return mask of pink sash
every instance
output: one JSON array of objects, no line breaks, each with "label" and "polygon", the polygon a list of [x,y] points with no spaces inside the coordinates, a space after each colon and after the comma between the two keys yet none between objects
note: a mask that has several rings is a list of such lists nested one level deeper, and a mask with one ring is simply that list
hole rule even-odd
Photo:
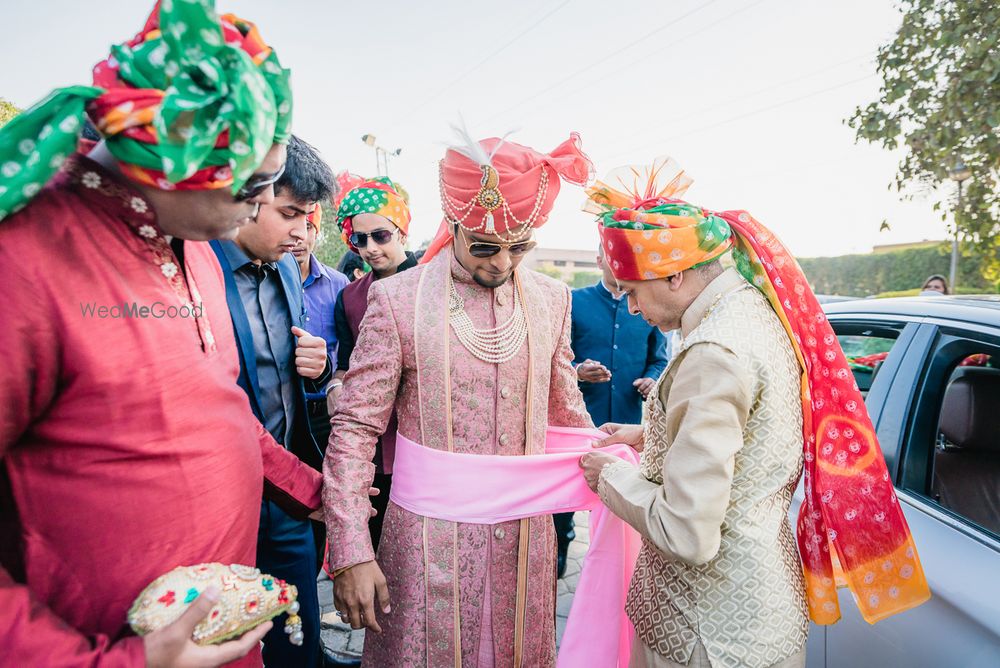
[{"label": "pink sash", "polygon": [[[454,453],[424,447],[398,434],[390,499],[404,509],[421,516],[461,523],[488,524],[553,513],[590,510],[590,546],[584,561],[557,660],[558,668],[590,666],[627,667],[634,630],[624,611],[625,598],[641,542],[637,532],[605,508],[597,495],[589,490],[578,464],[579,456],[592,450],[591,442],[607,435],[595,429],[549,427],[546,434],[546,455],[494,456]],[[613,445],[602,450],[632,463],[638,463],[638,454],[626,445]]]}]

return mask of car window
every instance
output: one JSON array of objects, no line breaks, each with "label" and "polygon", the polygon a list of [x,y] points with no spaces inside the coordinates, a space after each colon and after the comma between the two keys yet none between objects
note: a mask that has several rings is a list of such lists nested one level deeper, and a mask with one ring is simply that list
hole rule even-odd
[{"label": "car window", "polygon": [[895,343],[896,339],[876,335],[848,334],[838,336],[839,340],[863,397],[865,398],[879,369]]},{"label": "car window", "polygon": [[895,344],[902,329],[902,325],[861,323],[848,321],[830,321],[853,373],[862,396],[866,397],[884,361]]},{"label": "car window", "polygon": [[975,336],[955,330],[942,330],[926,373],[907,450],[907,470],[902,487],[927,497],[947,511],[980,529],[1000,536],[1000,337]]}]

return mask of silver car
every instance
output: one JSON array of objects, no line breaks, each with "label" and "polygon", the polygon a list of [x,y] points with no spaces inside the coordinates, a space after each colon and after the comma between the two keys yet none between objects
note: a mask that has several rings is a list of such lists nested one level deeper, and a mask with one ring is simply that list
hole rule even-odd
[{"label": "silver car", "polygon": [[[825,310],[850,360],[876,430],[932,591],[929,602],[871,626],[862,619],[848,589],[839,590],[843,619],[830,627],[811,627],[806,664],[811,668],[957,667],[992,668],[1000,667],[1000,296],[865,300],[825,304]],[[794,519],[802,498],[800,489],[791,508]]]}]

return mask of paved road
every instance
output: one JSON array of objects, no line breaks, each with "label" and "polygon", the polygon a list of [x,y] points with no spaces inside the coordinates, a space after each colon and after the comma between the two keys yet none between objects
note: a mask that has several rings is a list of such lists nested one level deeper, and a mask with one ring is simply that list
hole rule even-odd
[{"label": "paved road", "polygon": [[[318,583],[323,627],[321,633],[328,660],[335,665],[355,665],[359,663],[364,641],[364,631],[352,631],[349,626],[340,622],[333,605],[332,583],[325,579]],[[576,530],[576,539],[569,548],[566,576],[558,582],[557,593],[557,620],[556,624],[557,644],[562,637],[574,592],[579,578],[583,557],[589,544],[589,513],[581,512],[575,514]]]}]

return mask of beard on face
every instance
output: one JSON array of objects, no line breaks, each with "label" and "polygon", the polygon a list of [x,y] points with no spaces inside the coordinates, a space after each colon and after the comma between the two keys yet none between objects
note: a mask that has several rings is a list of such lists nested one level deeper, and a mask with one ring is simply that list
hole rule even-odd
[{"label": "beard on face", "polygon": [[473,280],[479,285],[486,288],[497,288],[505,284],[510,279],[513,274],[513,271],[511,271],[501,278],[487,279],[480,277],[479,272],[472,273]]}]

